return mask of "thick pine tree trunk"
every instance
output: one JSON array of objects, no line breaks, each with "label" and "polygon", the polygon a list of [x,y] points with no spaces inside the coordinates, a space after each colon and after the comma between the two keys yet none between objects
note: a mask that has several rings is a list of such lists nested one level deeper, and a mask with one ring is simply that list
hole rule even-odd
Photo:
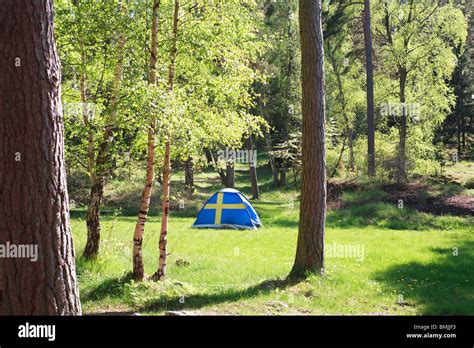
[{"label": "thick pine tree trunk", "polygon": [[[143,280],[144,276],[144,269],[142,253],[143,236],[148,215],[151,195],[153,189],[155,156],[156,128],[156,119],[153,118],[149,125],[148,134],[147,164],[145,186],[142,192],[142,196],[139,211],[138,220],[136,224],[134,235],[133,258],[133,276],[134,280],[139,281]],[[160,4],[160,0],[155,0],[153,6],[153,14],[151,32],[151,45],[150,64],[149,81],[150,85],[156,85],[157,75],[158,19],[158,13]]]},{"label": "thick pine tree trunk", "polygon": [[291,278],[297,278],[304,277],[307,272],[324,273],[324,240],[326,204],[325,115],[324,73],[324,53],[323,44],[321,0],[310,1],[299,0],[299,15],[301,42],[302,82],[303,147],[302,162],[302,183],[299,228],[296,254],[293,268],[289,276]]},{"label": "thick pine tree trunk", "polygon": [[258,185],[258,181],[256,168],[257,160],[256,158],[253,158],[253,146],[252,137],[250,134],[246,141],[247,148],[249,160],[249,166],[250,180],[252,196],[253,199],[259,199],[259,194],[260,194]]},{"label": "thick pine tree trunk", "polygon": [[0,245],[31,245],[30,252],[37,246],[37,260],[29,258],[0,258],[0,315],[81,315],[81,309],[76,275],[73,242],[70,225],[63,136],[64,131],[60,92],[61,73],[53,32],[53,5],[51,0],[3,0],[0,9],[0,140]]},{"label": "thick pine tree trunk", "polygon": [[367,114],[368,136],[368,175],[372,177],[376,175],[375,168],[375,129],[374,106],[374,90],[373,73],[372,50],[371,16],[370,11],[370,0],[364,0],[364,32],[365,48],[366,64],[367,86]]},{"label": "thick pine tree trunk", "polygon": [[82,256],[87,259],[92,259],[97,257],[99,252],[101,227],[100,222],[100,206],[103,198],[103,194],[108,170],[107,166],[110,158],[109,149],[109,143],[112,141],[116,126],[117,114],[117,108],[123,73],[123,52],[126,40],[125,36],[122,32],[118,37],[117,58],[115,68],[112,95],[109,107],[109,116],[107,124],[104,131],[103,141],[99,147],[92,177],[92,183],[88,207],[86,223],[88,231],[87,238],[87,242]]}]

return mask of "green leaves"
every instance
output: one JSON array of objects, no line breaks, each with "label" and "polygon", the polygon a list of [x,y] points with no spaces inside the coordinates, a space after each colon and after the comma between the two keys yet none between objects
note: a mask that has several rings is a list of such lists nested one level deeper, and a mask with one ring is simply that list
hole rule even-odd
[{"label": "green leaves", "polygon": [[[117,127],[111,148],[113,157],[131,153],[133,158],[144,158],[148,128],[151,120],[157,119],[157,150],[168,137],[173,139],[173,158],[184,158],[190,156],[199,156],[204,148],[216,146],[240,146],[242,136],[250,130],[257,134],[266,123],[260,118],[250,113],[255,98],[252,86],[259,76],[254,66],[264,45],[264,38],[257,35],[263,22],[255,2],[244,2],[192,3],[182,3],[179,15],[177,45],[175,88],[172,93],[168,89],[167,78],[172,36],[173,2],[162,1],[159,10],[159,23],[157,69],[158,81],[155,87],[148,84],[150,47],[151,1],[128,1],[122,4],[119,0],[80,1],[58,0],[55,4],[56,18],[56,33],[63,69],[63,100],[68,103],[81,103],[81,82],[86,100],[96,105],[98,110],[87,126],[80,117],[66,114],[67,153],[73,163],[85,161],[88,143],[87,134],[92,131],[96,146],[102,142],[100,138],[105,125],[104,113],[109,105],[114,71],[114,57],[117,33],[122,31],[127,39],[124,54],[124,78],[120,92]],[[127,5],[127,15],[120,11],[121,5]]]}]

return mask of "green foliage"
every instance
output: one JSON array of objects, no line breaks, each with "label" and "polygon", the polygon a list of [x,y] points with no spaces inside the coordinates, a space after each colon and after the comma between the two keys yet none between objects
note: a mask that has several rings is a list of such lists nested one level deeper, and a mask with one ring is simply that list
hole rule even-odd
[{"label": "green foliage", "polygon": [[302,146],[301,133],[297,132],[299,133],[290,134],[288,140],[275,145],[272,149],[271,154],[275,159],[280,169],[282,168],[287,169],[292,169],[295,175],[301,175],[302,165]]},{"label": "green foliage", "polygon": [[[125,156],[132,161],[145,159],[148,124],[153,119],[158,120],[157,158],[162,156],[162,146],[167,138],[173,138],[172,158],[184,159],[190,156],[198,157],[206,147],[217,146],[239,147],[244,135],[249,132],[259,134],[266,124],[261,118],[250,113],[255,99],[251,86],[262,77],[254,67],[264,46],[263,38],[257,35],[263,23],[254,3],[221,2],[217,4],[204,3],[198,6],[182,3],[178,31],[175,88],[169,92],[168,79],[172,34],[173,2],[161,2],[159,10],[158,82],[155,87],[148,84],[149,39],[150,33],[151,1],[127,1],[127,15],[118,10],[120,1],[74,2],[63,0],[55,3],[58,19],[56,23],[59,50],[64,69],[63,98],[66,106],[74,105],[74,113],[65,108],[66,130],[66,144],[69,166],[80,164],[86,168],[87,156],[88,134],[92,134],[95,141],[95,150],[101,144],[113,77],[117,33],[123,33],[127,40],[124,61],[124,81],[120,92],[119,115],[110,152],[112,163]],[[80,89],[81,77],[85,78],[85,92],[88,103],[94,104],[95,111],[89,122],[83,119]]]},{"label": "green foliage", "polygon": [[473,176],[466,180],[465,184],[464,182],[464,187],[468,188],[469,189],[474,189],[474,176]]},{"label": "green foliage", "polygon": [[259,104],[259,110],[268,122],[271,128],[273,142],[278,143],[288,140],[289,134],[301,129],[301,110],[300,101],[301,95],[300,70],[300,50],[298,36],[297,2],[293,0],[289,1],[277,1],[265,0],[263,4],[263,9],[265,26],[262,30],[261,34],[268,43],[259,66],[265,77],[265,81],[256,86],[256,90],[260,97]]},{"label": "green foliage", "polygon": [[[375,89],[377,104],[389,103],[395,106],[400,105],[400,90],[402,83],[405,88],[405,105],[409,106],[407,119],[408,125],[407,148],[412,153],[408,155],[420,162],[434,160],[435,149],[433,145],[434,133],[452,109],[455,103],[453,91],[447,82],[451,77],[457,62],[455,50],[464,45],[467,31],[467,22],[461,10],[452,4],[441,6],[430,1],[416,1],[407,3],[378,1],[374,8],[374,29],[380,66],[376,71]],[[385,112],[381,110],[377,125],[380,131],[389,134],[392,127],[399,125],[400,113]],[[405,71],[406,81],[399,80]]]},{"label": "green foliage", "polygon": [[353,6],[346,8],[342,16],[340,13],[343,6],[342,2],[332,4],[328,7],[327,20],[326,18],[327,26],[334,25],[337,29],[325,28],[329,35],[325,38],[325,46],[326,100],[328,127],[327,126],[328,142],[328,146],[339,146],[348,135],[348,130],[353,128],[357,110],[365,110],[366,103],[364,86],[365,82],[364,69],[363,63],[356,53],[356,49],[354,40],[352,23],[350,19],[356,16],[358,6]]}]

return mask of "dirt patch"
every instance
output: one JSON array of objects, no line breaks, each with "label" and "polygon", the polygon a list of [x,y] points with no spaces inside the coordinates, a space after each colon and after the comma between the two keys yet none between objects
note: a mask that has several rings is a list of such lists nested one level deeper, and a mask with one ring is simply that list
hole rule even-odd
[{"label": "dirt patch", "polygon": [[388,195],[380,200],[388,203],[397,204],[399,199],[403,200],[403,204],[419,211],[430,213],[434,215],[443,215],[447,214],[459,216],[474,216],[474,197],[470,197],[465,195],[460,194],[449,196],[437,195],[439,196],[430,196],[429,191],[429,185],[418,183],[410,183],[408,184],[397,184],[383,185],[382,188]]},{"label": "dirt patch", "polygon": [[448,214],[462,216],[466,215],[470,216],[474,216],[474,197],[471,197],[463,195],[458,195],[439,199],[431,198],[427,199],[427,205],[421,206],[419,210],[431,213],[435,215],[441,215]]},{"label": "dirt patch", "polygon": [[342,194],[347,191],[351,191],[355,190],[361,186],[353,181],[327,181],[327,209],[333,210],[334,209],[338,209],[342,208],[343,204],[342,199]]},{"label": "dirt patch", "polygon": [[[364,189],[363,185],[350,181],[329,181],[327,185],[328,192],[327,197],[327,205],[328,209],[342,209],[346,206],[355,204],[360,205],[381,202],[397,205],[399,200],[403,200],[403,205],[413,209],[435,215],[443,215],[448,214],[458,216],[474,216],[474,197],[461,194],[444,194],[432,195],[430,192],[431,185],[418,182],[403,184],[389,184],[381,185],[380,188],[387,193],[385,196],[349,203],[342,200],[342,194],[345,192]],[[460,185],[449,180],[450,185]]]}]

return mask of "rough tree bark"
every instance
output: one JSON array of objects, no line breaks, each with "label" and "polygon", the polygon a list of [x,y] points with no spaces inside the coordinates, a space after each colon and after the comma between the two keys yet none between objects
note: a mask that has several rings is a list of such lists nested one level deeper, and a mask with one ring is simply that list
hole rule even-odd
[{"label": "rough tree bark", "polygon": [[[143,236],[148,215],[151,195],[152,194],[154,177],[156,130],[156,119],[154,116],[150,123],[148,131],[148,144],[147,157],[146,178],[140,205],[138,219],[135,229],[133,243],[133,279],[137,281],[143,280],[144,276],[144,269],[142,253]],[[151,32],[151,48],[149,72],[149,85],[156,85],[157,75],[158,32],[158,13],[160,5],[160,0],[154,0],[153,7],[153,14]]]},{"label": "rough tree bark", "polygon": [[368,136],[368,175],[372,177],[376,175],[375,168],[375,129],[374,106],[374,91],[373,72],[372,49],[371,17],[370,8],[370,0],[364,0],[364,36],[365,46],[366,66],[367,88],[367,114]]},{"label": "rough tree bark", "polygon": [[60,92],[61,72],[53,31],[53,0],[3,0],[0,9],[0,213],[0,244],[21,245],[31,245],[30,253],[37,246],[37,260],[26,258],[0,258],[0,315],[81,315],[81,308],[75,266],[73,242],[70,227],[63,135],[64,131]]},{"label": "rough tree bark", "polygon": [[[162,188],[163,186],[162,209],[162,220],[159,244],[159,250],[160,254],[159,259],[158,269],[152,277],[153,280],[164,280],[166,276],[167,244],[168,223],[169,211],[170,179],[171,169],[170,165],[171,149],[171,138],[168,133],[168,139],[166,140],[165,147],[163,173],[163,181]],[[175,66],[177,51],[178,28],[179,12],[180,5],[179,0],[175,0],[174,6],[173,25],[173,33],[168,76],[168,86],[170,91],[173,91],[175,74]]]},{"label": "rough tree bark", "polygon": [[307,272],[318,273],[324,273],[324,240],[326,204],[325,115],[324,73],[324,55],[322,25],[322,17],[321,0],[310,1],[299,0],[299,18],[301,43],[302,87],[303,142],[302,165],[302,180],[299,228],[296,255],[290,278],[300,278],[305,276]]},{"label": "rough tree bark", "polygon": [[[114,74],[114,79],[111,98],[109,107],[107,124],[104,131],[103,140],[99,147],[95,162],[95,167],[91,176],[91,190],[86,221],[87,227],[87,242],[82,256],[87,259],[92,259],[97,257],[99,252],[101,227],[100,222],[100,207],[103,196],[108,170],[107,166],[110,157],[109,150],[109,145],[113,138],[116,126],[117,114],[117,108],[123,73],[123,52],[126,40],[124,34],[120,33],[118,38],[117,57]],[[124,11],[125,6],[122,4],[122,11]]]}]

